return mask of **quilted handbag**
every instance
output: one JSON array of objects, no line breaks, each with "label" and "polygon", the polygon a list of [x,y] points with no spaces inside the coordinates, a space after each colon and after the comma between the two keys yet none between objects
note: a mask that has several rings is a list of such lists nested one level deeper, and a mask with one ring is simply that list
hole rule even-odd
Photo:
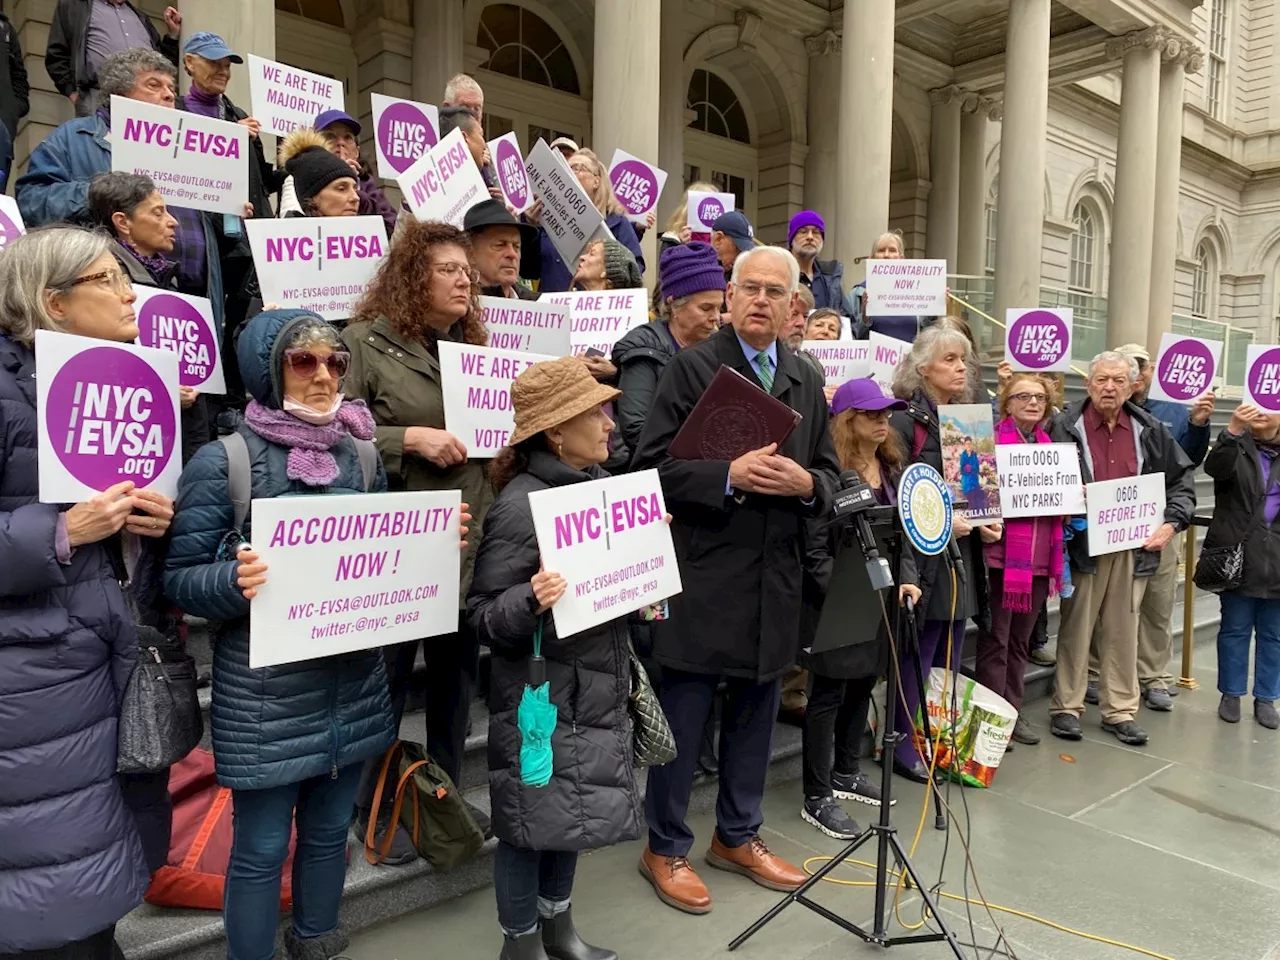
[{"label": "quilted handbag", "polygon": [[1201,550],[1192,579],[1196,586],[1208,592],[1217,593],[1238,589],[1242,582],[1244,561],[1243,552],[1243,542],[1229,545],[1209,548]]},{"label": "quilted handbag", "polygon": [[157,772],[166,770],[197,746],[203,733],[203,721],[197,697],[195,661],[177,645],[152,628],[139,625],[140,644],[137,663],[123,697],[118,726],[117,771],[121,773]]},{"label": "quilted handbag", "polygon": [[633,725],[633,746],[635,763],[640,766],[661,766],[677,758],[677,751],[673,735],[666,717],[646,671],[629,641],[628,652],[631,665],[631,691],[629,701],[629,709]]}]

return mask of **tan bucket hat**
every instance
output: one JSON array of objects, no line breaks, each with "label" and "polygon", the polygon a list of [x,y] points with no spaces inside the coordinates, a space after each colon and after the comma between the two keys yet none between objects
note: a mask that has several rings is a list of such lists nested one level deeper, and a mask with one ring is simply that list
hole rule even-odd
[{"label": "tan bucket hat", "polygon": [[515,418],[515,430],[509,442],[513,446],[547,429],[562,424],[595,406],[611,401],[622,394],[618,389],[598,383],[583,362],[573,356],[535,363],[520,374],[512,384],[511,395]]}]

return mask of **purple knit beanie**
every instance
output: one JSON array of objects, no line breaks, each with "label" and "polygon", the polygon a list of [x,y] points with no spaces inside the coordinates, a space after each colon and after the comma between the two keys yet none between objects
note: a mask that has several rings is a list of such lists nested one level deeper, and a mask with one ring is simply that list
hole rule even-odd
[{"label": "purple knit beanie", "polygon": [[825,223],[821,216],[815,212],[807,210],[803,210],[794,215],[790,220],[788,234],[788,250],[791,246],[795,235],[803,227],[816,227],[825,239]]},{"label": "purple knit beanie", "polygon": [[662,297],[675,299],[710,290],[724,291],[726,287],[724,272],[714,248],[706,242],[694,241],[689,243],[670,247],[662,252],[660,259],[659,280]]}]

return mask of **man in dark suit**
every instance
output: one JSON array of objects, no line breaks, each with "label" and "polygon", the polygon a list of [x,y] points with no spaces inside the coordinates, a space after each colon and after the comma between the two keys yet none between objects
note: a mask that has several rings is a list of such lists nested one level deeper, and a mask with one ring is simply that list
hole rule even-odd
[{"label": "man in dark suit", "polygon": [[[701,736],[722,678],[728,686],[723,716],[716,830],[706,857],[710,866],[741,874],[767,888],[788,891],[801,886],[807,875],[771,853],[760,838],[761,804],[782,677],[796,660],[801,604],[801,577],[805,519],[827,511],[840,468],[828,431],[822,377],[777,340],[799,286],[797,261],[786,249],[762,246],[737,257],[727,295],[731,323],[704,342],[678,352],[667,365],[637,446],[632,469],[658,468],[663,485],[685,592],[671,599],[670,619],[656,626],[653,657],[663,667],[659,694],[680,751],[675,762],[649,772],[646,802],[649,841],[639,867],[664,902],[690,914],[710,911],[711,896],[686,859],[694,839],[685,821]],[[801,414],[802,419],[780,448],[772,443],[731,460],[681,460],[668,456],[669,445],[721,365],[727,365]]]}]

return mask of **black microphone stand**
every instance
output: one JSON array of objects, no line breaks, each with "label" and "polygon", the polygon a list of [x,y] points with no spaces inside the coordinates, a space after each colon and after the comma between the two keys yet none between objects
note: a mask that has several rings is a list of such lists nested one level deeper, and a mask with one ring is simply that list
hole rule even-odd
[{"label": "black microphone stand", "polygon": [[[911,859],[891,821],[891,805],[893,752],[899,742],[911,734],[896,731],[896,707],[900,677],[899,657],[909,655],[914,660],[926,741],[932,743],[922,669],[919,663],[913,610],[904,611],[897,601],[897,590],[890,586],[881,595],[895,609],[895,635],[900,649],[888,658],[886,704],[881,766],[882,780],[879,818],[809,878],[801,887],[789,894],[730,943],[727,949],[734,951],[794,903],[799,903],[863,940],[886,948],[906,944],[946,942],[957,960],[965,960],[959,942],[939,911],[937,903]],[[809,891],[872,839],[876,841],[875,906],[872,930],[862,928],[808,897]],[[938,932],[889,936],[888,927],[889,858],[891,854],[900,872],[905,872],[918,891],[926,909],[938,927]],[[900,569],[900,560],[904,547],[902,531],[896,529],[887,538],[895,576]],[[945,827],[936,783],[926,785],[934,794],[936,816],[939,824]],[[902,629],[905,620],[913,624],[907,632]],[[910,647],[904,647],[904,638],[910,634]]]}]

